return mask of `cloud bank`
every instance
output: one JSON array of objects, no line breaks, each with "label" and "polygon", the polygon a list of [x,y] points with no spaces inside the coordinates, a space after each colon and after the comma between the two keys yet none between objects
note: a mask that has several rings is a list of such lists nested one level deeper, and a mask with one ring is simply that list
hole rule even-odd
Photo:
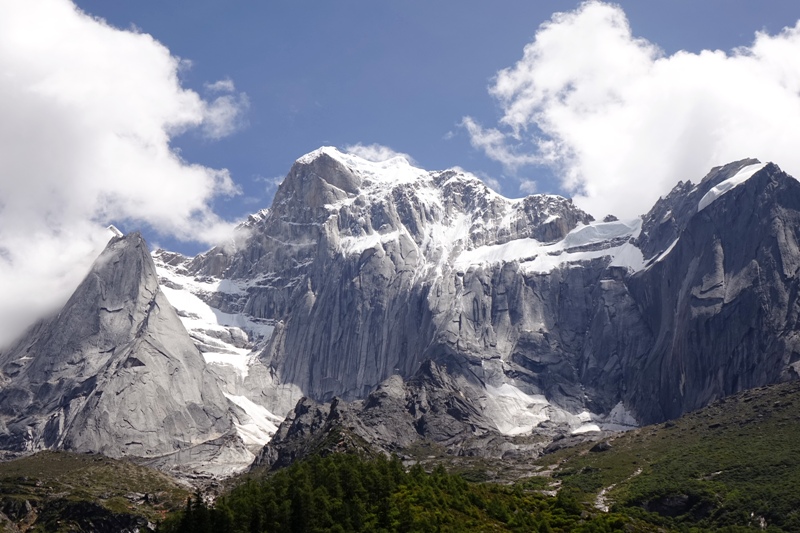
[{"label": "cloud bank", "polygon": [[165,235],[211,243],[227,236],[231,225],[216,216],[209,205],[215,196],[237,194],[237,188],[226,170],[212,169],[184,161],[170,146],[171,138],[192,128],[210,139],[228,135],[240,125],[248,102],[245,94],[236,94],[230,79],[210,85],[214,98],[208,101],[181,86],[179,70],[187,66],[149,35],[116,29],[79,11],[69,0],[26,0],[0,3],[0,294],[0,344],[17,335],[22,327],[40,315],[57,307],[68,297],[110,235],[104,228],[111,221],[128,221],[133,225],[150,224]]},{"label": "cloud bank", "polygon": [[474,146],[513,171],[530,164],[552,167],[566,192],[575,196],[577,203],[597,216],[613,213],[622,216],[639,216],[681,179],[697,181],[714,166],[748,157],[775,162],[792,175],[800,177],[800,52],[800,22],[776,35],[757,32],[752,43],[729,52],[705,50],[699,53],[680,52],[667,56],[654,44],[633,35],[625,14],[619,6],[592,1],[569,13],[558,13],[540,27],[518,63],[499,72],[488,91],[499,103],[503,115],[495,127],[484,127],[469,116],[462,121]]}]

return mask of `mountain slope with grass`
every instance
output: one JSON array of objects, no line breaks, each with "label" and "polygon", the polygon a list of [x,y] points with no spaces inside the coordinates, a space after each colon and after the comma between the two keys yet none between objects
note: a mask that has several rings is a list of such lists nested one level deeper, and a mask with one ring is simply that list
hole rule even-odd
[{"label": "mountain slope with grass", "polygon": [[[242,478],[210,508],[198,499],[164,521],[161,531],[285,532],[304,531],[546,531],[550,532],[673,531],[800,531],[800,381],[749,390],[664,424],[646,427],[548,454],[528,466],[528,477],[505,483],[469,482],[454,458],[443,455],[422,463],[406,462],[349,448],[349,453],[309,456],[273,473],[261,470]],[[498,469],[500,462],[481,461],[486,471]]]},{"label": "mountain slope with grass", "polygon": [[100,455],[45,451],[31,456],[0,463],[0,531],[56,531],[105,532],[114,533],[152,530],[169,513],[181,508],[190,492],[163,473],[123,460],[111,459]]},{"label": "mountain slope with grass", "polygon": [[694,527],[709,529],[732,527],[750,527],[780,531],[800,531],[800,382],[795,381],[751,390],[722,400],[670,422],[631,431],[601,442],[563,450],[539,459],[539,465],[557,464],[553,476],[561,482],[561,488],[579,495],[580,499],[631,516],[635,516],[666,526],[679,528]]}]

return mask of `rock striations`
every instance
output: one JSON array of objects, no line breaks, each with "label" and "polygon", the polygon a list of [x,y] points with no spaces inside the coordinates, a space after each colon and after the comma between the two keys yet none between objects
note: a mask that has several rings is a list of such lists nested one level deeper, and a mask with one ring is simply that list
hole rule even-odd
[{"label": "rock striations", "polygon": [[[126,236],[113,238],[68,302],[57,315],[37,325],[18,343],[0,356],[4,384],[0,393],[0,446],[6,450],[27,451],[55,448],[86,452],[99,452],[112,457],[166,458],[172,456],[178,461],[181,451],[233,434],[233,423],[228,411],[228,403],[173,308],[160,290],[154,264],[145,243],[137,232]],[[228,453],[223,462],[235,462],[234,456]],[[214,461],[207,454],[202,461]]]},{"label": "rock striations", "polygon": [[58,447],[120,455],[175,458],[186,445],[202,451],[234,450],[240,461],[272,440],[259,456],[260,464],[285,464],[345,428],[350,443],[396,452],[423,440],[440,444],[456,455],[538,454],[556,436],[588,434],[669,419],[745,388],[796,378],[800,369],[798,274],[800,267],[800,184],[773,164],[744,160],[713,169],[698,185],[683,181],[639,219],[596,221],[567,199],[547,194],[512,200],[494,193],[475,177],[458,169],[430,172],[413,167],[403,157],[373,163],[326,147],[298,159],[281,185],[271,207],[249,217],[232,241],[191,259],[159,249],[154,267],[138,234],[114,239],[61,314],[33,328],[17,345],[1,354],[0,447],[19,450]]}]

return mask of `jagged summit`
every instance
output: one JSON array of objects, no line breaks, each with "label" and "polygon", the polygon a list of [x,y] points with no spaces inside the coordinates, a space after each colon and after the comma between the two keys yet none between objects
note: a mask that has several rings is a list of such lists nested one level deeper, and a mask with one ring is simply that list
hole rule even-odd
[{"label": "jagged summit", "polygon": [[410,161],[405,157],[400,155],[381,161],[372,161],[351,153],[344,152],[333,146],[323,146],[302,156],[295,161],[295,164],[302,165],[308,165],[319,159],[328,158],[335,160],[350,168],[357,169],[365,173],[371,172],[381,179],[390,179],[390,174],[384,172],[393,170],[399,173],[406,172],[410,173],[419,172],[425,172],[424,170],[414,167]]},{"label": "jagged summit", "polygon": [[[474,187],[480,187],[482,193],[488,196],[496,196],[510,202],[523,200],[506,198],[486,186],[480,178],[456,166],[442,171],[428,171],[416,166],[405,157],[400,155],[381,161],[371,161],[354,154],[348,153],[331,146],[323,146],[297,159],[293,168],[287,177],[294,177],[296,167],[308,167],[321,170],[315,173],[330,184],[355,195],[355,189],[374,189],[376,193],[392,189],[401,184],[410,184],[418,187],[446,187],[451,180],[467,182]],[[557,195],[537,194],[535,196],[562,198]],[[341,170],[350,175],[349,179],[342,179]],[[331,172],[332,168],[338,168],[340,172]]]},{"label": "jagged summit", "polygon": [[459,169],[432,172],[414,167],[401,157],[377,163],[326,146],[298,159],[280,186],[270,208],[250,217],[243,226],[250,244],[248,253],[237,243],[238,254],[224,247],[216,248],[194,260],[189,270],[199,274],[233,277],[246,277],[257,271],[275,270],[266,263],[276,258],[273,254],[253,253],[253,249],[270,248],[270,243],[261,241],[276,239],[289,244],[302,255],[319,253],[344,254],[360,253],[377,242],[408,241],[426,268],[439,268],[442,262],[453,261],[463,251],[486,245],[501,244],[522,236],[544,242],[559,241],[578,225],[591,223],[592,217],[579,209],[570,200],[559,196],[539,194],[520,199],[508,199],[494,192],[476,177]]},{"label": "jagged summit", "polygon": [[681,182],[640,219],[596,221],[566,198],[543,194],[510,201],[462,170],[426,171],[398,158],[376,163],[326,147],[297,160],[282,183],[272,205],[247,218],[235,243],[191,258],[160,250],[151,257],[138,234],[114,238],[64,309],[29,332],[14,348],[0,355],[0,447],[17,450],[61,447],[178,462],[187,447],[242,465],[278,431],[277,445],[261,456],[268,461],[294,453],[293,435],[306,435],[308,427],[327,426],[334,415],[387,451],[428,438],[459,454],[535,453],[559,436],[589,434],[667,419],[742,389],[800,377],[800,184],[773,165],[747,159],[713,169],[700,183]]},{"label": "jagged summit", "polygon": [[51,448],[99,452],[112,456],[160,457],[220,437],[231,430],[232,423],[227,411],[227,402],[205,369],[202,358],[172,307],[159,288],[157,274],[145,242],[137,231],[120,237],[113,237],[73,295],[57,315],[37,326],[0,357],[0,367],[5,383],[0,392],[0,447],[17,451]]}]

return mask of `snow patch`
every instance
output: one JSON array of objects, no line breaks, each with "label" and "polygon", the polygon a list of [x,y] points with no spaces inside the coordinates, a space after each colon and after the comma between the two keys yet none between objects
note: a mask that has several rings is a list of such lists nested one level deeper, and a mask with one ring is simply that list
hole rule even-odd
[{"label": "snow patch", "polygon": [[179,266],[168,265],[162,261],[158,254],[154,254],[156,270],[161,280],[160,289],[174,308],[187,331],[201,350],[207,364],[232,366],[242,378],[247,377],[250,358],[272,337],[274,325],[264,320],[254,319],[243,314],[223,312],[208,305],[200,296],[217,292],[236,295],[245,295],[247,283],[224,281],[209,277],[197,278],[183,273]]},{"label": "snow patch", "polygon": [[638,422],[634,416],[627,408],[621,400],[611,411],[607,416],[594,416],[593,421],[603,430],[616,431],[627,431],[639,426]]},{"label": "snow patch", "polygon": [[768,164],[766,163],[759,163],[748,165],[739,170],[734,176],[718,184],[708,191],[699,201],[697,211],[699,212],[723,195],[734,188],[744,183]]},{"label": "snow patch", "polygon": [[382,245],[395,240],[399,239],[400,231],[398,230],[382,234],[380,233],[374,233],[359,237],[355,237],[349,236],[341,238],[340,245],[345,255],[358,255],[369,249],[374,248],[378,245]]},{"label": "snow patch", "polygon": [[483,246],[462,252],[455,262],[455,268],[466,269],[471,266],[518,261],[522,270],[527,273],[548,273],[563,264],[611,256],[613,266],[625,266],[637,271],[643,267],[642,252],[630,241],[618,246],[586,251],[569,251],[574,249],[594,245],[598,245],[615,239],[637,237],[641,227],[641,220],[604,222],[580,226],[572,230],[562,241],[546,244],[531,238],[516,239],[503,244]]},{"label": "snow patch", "polygon": [[203,356],[206,364],[225,365],[232,366],[242,378],[247,377],[249,371],[248,362],[249,357],[247,353],[225,353],[203,352]]},{"label": "snow patch", "polygon": [[584,424],[575,429],[571,433],[572,435],[576,435],[588,433],[593,432],[600,432],[601,428],[596,424]]},{"label": "snow patch", "polygon": [[561,241],[564,248],[570,248],[600,243],[616,238],[628,236],[636,237],[641,226],[641,219],[637,218],[631,221],[623,221],[601,222],[578,226],[574,229]]},{"label": "snow patch", "polygon": [[283,420],[281,417],[275,415],[265,408],[255,403],[246,397],[225,393],[226,398],[242,410],[244,413],[234,410],[238,420],[234,422],[238,432],[244,443],[249,446],[264,446],[272,437],[277,432],[278,426]]},{"label": "snow patch", "polygon": [[498,430],[505,435],[516,435],[530,433],[539,423],[549,419],[547,409],[550,405],[544,395],[530,395],[525,393],[518,388],[508,383],[504,383],[498,387],[486,384],[486,390],[492,402],[491,413]]},{"label": "snow patch", "polygon": [[654,264],[659,262],[666,258],[676,245],[679,239],[678,237],[667,247],[668,248],[653,260],[652,258],[649,263],[648,261],[647,268],[648,268]]}]

